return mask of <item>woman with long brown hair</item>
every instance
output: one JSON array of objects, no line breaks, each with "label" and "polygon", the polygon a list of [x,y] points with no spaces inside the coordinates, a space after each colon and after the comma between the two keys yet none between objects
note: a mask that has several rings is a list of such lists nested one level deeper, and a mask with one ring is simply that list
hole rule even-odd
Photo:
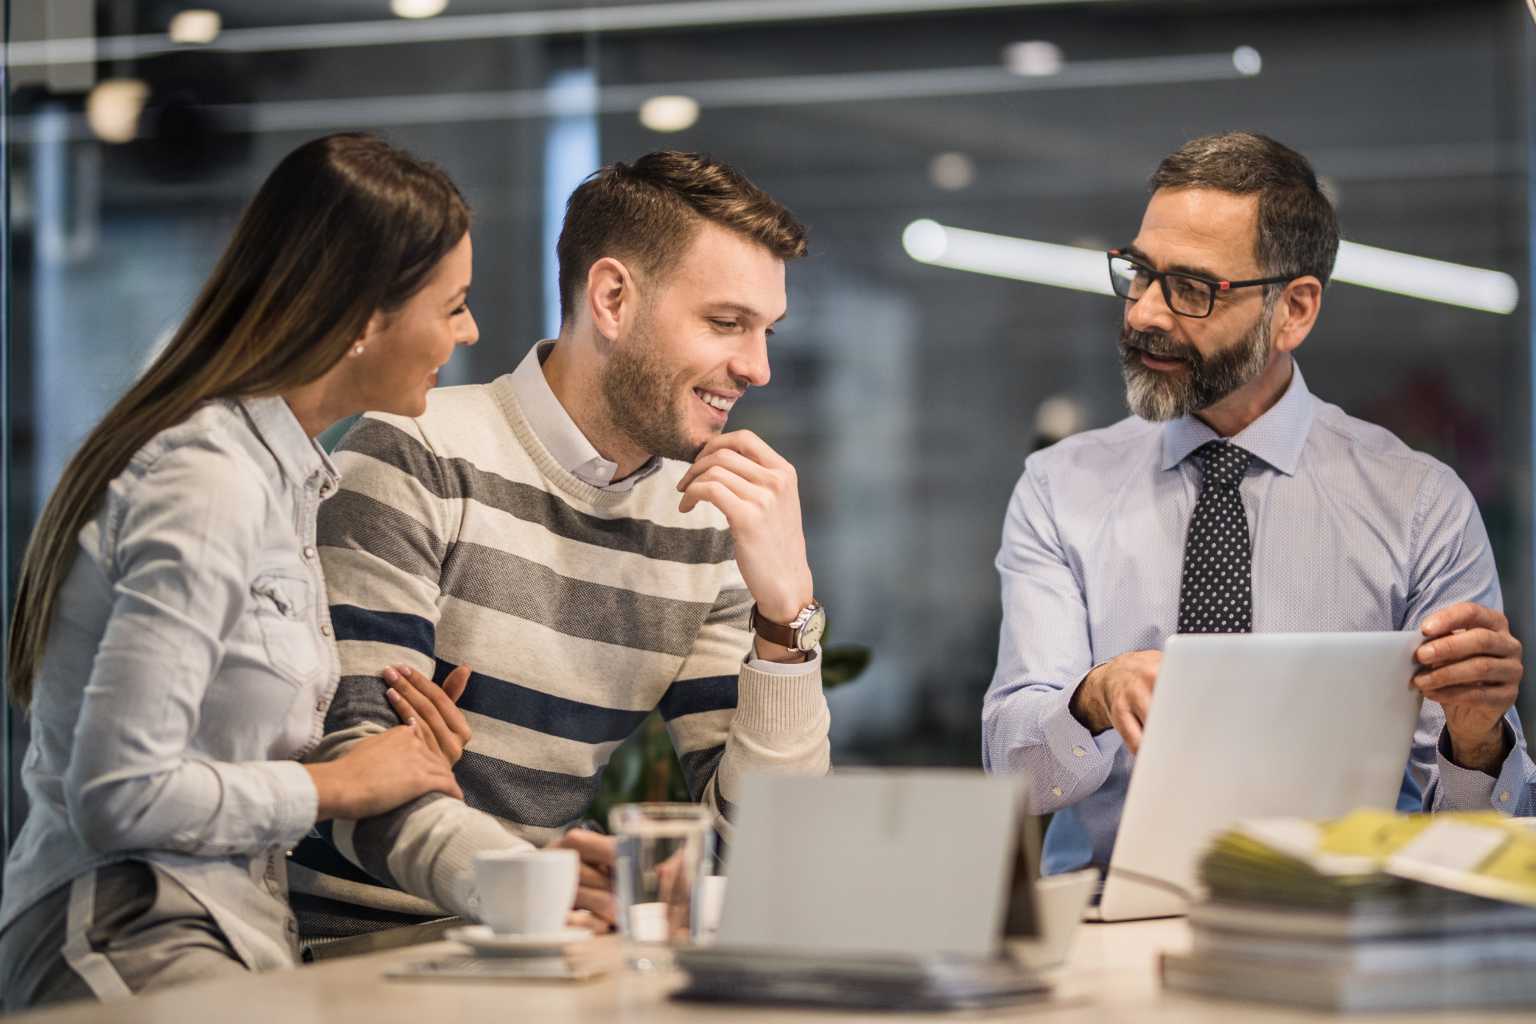
[{"label": "woman with long brown hair", "polygon": [[285,854],[319,819],[369,817],[433,791],[461,795],[430,731],[415,720],[359,742],[337,761],[300,764],[319,739],[339,669],[315,538],[318,503],[336,490],[336,471],[314,439],[327,426],[365,409],[419,416],[440,365],[479,334],[466,304],[472,258],[467,205],[445,173],[371,136],[340,133],[307,143],[282,160],[248,206],[223,256],[167,347],[87,437],[43,511],[23,562],[7,657],[10,696],[30,711],[31,741],[22,771],[31,811],[7,861],[0,915],[0,982],[6,1010],[77,996],[113,997],[216,973],[292,965],[297,937],[286,897]]}]

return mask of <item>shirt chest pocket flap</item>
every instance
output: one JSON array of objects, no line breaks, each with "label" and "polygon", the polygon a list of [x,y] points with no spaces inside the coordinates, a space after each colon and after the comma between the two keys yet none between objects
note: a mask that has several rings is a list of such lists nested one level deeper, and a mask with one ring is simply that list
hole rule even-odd
[{"label": "shirt chest pocket flap", "polygon": [[312,584],[307,578],[283,573],[266,573],[258,576],[251,585],[251,613],[255,619],[268,662],[276,672],[293,682],[302,682],[315,672],[319,664],[318,638],[314,621]]}]

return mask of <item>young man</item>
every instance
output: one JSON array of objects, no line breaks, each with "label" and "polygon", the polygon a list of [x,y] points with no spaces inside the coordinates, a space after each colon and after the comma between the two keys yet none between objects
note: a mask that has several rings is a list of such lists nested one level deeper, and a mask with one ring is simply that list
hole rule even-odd
[{"label": "young man", "polygon": [[[1422,630],[1417,685],[1426,699],[1409,771],[1424,809],[1479,808],[1531,814],[1535,774],[1513,708],[1521,676],[1520,645],[1510,634],[1487,536],[1469,491],[1449,468],[1311,395],[1292,356],[1315,324],[1338,247],[1336,216],[1304,157],[1262,135],[1234,133],[1193,140],[1163,162],[1152,178],[1152,196],[1135,242],[1110,257],[1113,286],[1125,302],[1119,349],[1132,417],[1106,429],[1080,434],[1029,457],[1009,507],[999,557],[1004,609],[998,667],[983,707],[984,762],[989,771],[1027,773],[1035,811],[1053,813],[1042,864],[1049,874],[1109,861],[1165,638],[1175,632]],[[1274,766],[1308,786],[1307,764]]]},{"label": "young man", "polygon": [[[423,799],[379,819],[334,822],[329,837],[340,859],[309,843],[292,883],[312,935],[354,932],[410,914],[472,912],[472,857],[481,850],[564,842],[580,850],[584,863],[577,906],[611,922],[611,840],[572,827],[589,807],[610,754],[653,709],[664,715],[693,796],[716,810],[723,831],[744,771],[821,774],[830,768],[817,639],[824,617],[813,595],[793,467],[753,433],[724,430],[734,402],[769,381],[768,338],[786,310],[785,265],[805,252],[804,230],[784,208],[728,165],[696,155],[661,151],[601,169],[571,195],[558,247],[563,322],[559,339],[537,344],[514,372],[488,384],[435,391],[422,417],[367,416],[335,453],[344,483],[320,519],[320,545],[342,664],[342,681],[327,719],[329,755],[414,713],[450,727],[441,744],[455,768],[466,801]],[[435,710],[423,672],[456,690],[471,666],[456,712],[439,694]]]}]

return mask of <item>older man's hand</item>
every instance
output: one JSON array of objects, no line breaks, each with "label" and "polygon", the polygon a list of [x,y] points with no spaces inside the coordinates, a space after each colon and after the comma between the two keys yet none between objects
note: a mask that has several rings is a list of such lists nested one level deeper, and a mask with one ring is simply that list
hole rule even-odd
[{"label": "older man's hand", "polygon": [[1453,762],[1461,766],[1495,775],[1508,754],[1503,715],[1515,704],[1523,671],[1521,642],[1511,635],[1507,618],[1500,612],[1472,603],[1460,603],[1434,612],[1423,621],[1421,628],[1426,640],[1415,652],[1421,667],[1413,683],[1429,699],[1443,706]]}]

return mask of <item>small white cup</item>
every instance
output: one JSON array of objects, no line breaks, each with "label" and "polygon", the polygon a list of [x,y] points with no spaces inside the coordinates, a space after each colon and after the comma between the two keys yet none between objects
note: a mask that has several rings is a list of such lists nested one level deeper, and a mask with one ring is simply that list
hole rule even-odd
[{"label": "small white cup", "polygon": [[512,850],[482,852],[475,857],[474,868],[480,919],[497,934],[551,934],[562,929],[574,902],[579,879],[579,857],[574,849]]},{"label": "small white cup", "polygon": [[694,906],[692,917],[694,941],[700,943],[713,942],[717,936],[725,898],[727,877],[723,875],[708,875],[698,878],[694,896]]}]

